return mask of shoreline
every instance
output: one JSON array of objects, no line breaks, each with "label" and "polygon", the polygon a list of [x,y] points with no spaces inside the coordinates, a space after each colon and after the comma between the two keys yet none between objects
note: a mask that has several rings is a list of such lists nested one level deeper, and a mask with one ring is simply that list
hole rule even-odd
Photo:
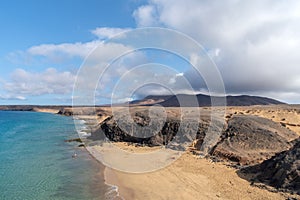
[{"label": "shoreline", "polygon": [[[110,197],[114,199],[119,200],[131,199],[130,196],[130,191],[126,191],[126,189],[122,186],[120,182],[116,181],[118,180],[117,178],[112,172],[109,168],[99,161],[87,147],[83,147],[88,153],[98,164],[101,169],[103,168],[103,170],[100,170],[98,174],[99,176],[103,176],[104,182],[104,184],[111,188],[103,195],[107,197],[106,198]],[[86,130],[91,129],[90,125],[88,121],[91,120],[96,120],[98,119],[94,117],[96,116],[91,116],[84,115],[80,116],[76,116],[75,120],[79,121],[82,126],[82,130],[77,129],[79,125],[75,123],[74,124],[76,128],[76,130],[80,132],[81,133],[85,133],[85,135],[89,135],[90,133]],[[83,136],[78,133],[77,133],[80,139],[84,138]]]},{"label": "shoreline", "polygon": [[119,177],[115,174],[114,170],[110,168],[105,166],[104,172],[104,176],[105,184],[114,188],[117,194],[116,199],[128,200],[129,199],[134,199],[134,192],[132,189],[128,188],[124,185],[122,183],[119,179]]}]

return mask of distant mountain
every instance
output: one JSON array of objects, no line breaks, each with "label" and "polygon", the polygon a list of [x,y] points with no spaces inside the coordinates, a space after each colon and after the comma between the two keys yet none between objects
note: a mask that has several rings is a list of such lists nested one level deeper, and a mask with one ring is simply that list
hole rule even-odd
[{"label": "distant mountain", "polygon": [[[130,102],[131,105],[152,105],[157,104],[161,105],[165,107],[195,107],[199,106],[202,107],[211,106],[213,101],[215,106],[219,106],[223,105],[224,99],[226,97],[210,96],[201,94],[195,95],[179,94],[177,95],[152,95],[148,96],[143,99]],[[285,103],[269,98],[256,96],[244,95],[238,96],[226,96],[227,106],[240,106],[263,105],[268,105],[285,104]]]}]

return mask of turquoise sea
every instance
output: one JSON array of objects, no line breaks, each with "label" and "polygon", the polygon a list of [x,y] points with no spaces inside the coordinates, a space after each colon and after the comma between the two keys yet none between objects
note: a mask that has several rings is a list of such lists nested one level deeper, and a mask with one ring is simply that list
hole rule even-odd
[{"label": "turquoise sea", "polygon": [[[63,140],[78,137],[72,118],[53,114],[30,112],[0,111],[0,200],[14,200],[18,199],[23,200],[30,199],[45,200],[52,199],[56,200],[65,199],[106,199],[105,194],[110,193],[111,187],[104,184],[102,171],[103,167],[92,158],[85,149],[77,147],[79,143],[68,143]],[[75,159],[71,156],[76,152],[78,156]]]}]

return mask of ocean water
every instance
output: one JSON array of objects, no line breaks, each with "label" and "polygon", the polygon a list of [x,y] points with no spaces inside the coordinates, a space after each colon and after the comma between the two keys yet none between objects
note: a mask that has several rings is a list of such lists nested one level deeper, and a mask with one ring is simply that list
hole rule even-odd
[{"label": "ocean water", "polygon": [[[102,172],[104,168],[92,158],[84,149],[77,147],[79,143],[68,143],[63,140],[78,137],[74,125],[72,118],[52,114],[31,112],[22,112],[0,111],[0,200],[23,200],[30,199],[44,200],[53,199],[58,200],[63,199],[67,200],[76,199],[107,199],[104,194],[111,193],[111,187],[105,185]],[[76,152],[78,156],[75,159],[71,156]]]}]

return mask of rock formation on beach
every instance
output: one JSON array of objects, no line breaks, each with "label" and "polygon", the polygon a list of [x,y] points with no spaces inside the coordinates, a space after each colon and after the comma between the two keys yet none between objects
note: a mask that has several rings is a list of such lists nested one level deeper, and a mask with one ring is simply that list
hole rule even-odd
[{"label": "rock formation on beach", "polygon": [[295,144],[288,150],[277,154],[271,158],[265,161],[260,164],[256,165],[240,170],[240,174],[244,177],[251,175],[251,181],[265,184],[270,185],[276,188],[284,191],[288,191],[296,193],[300,196],[300,138],[294,142]]},{"label": "rock formation on beach", "polygon": [[[169,114],[165,122],[160,120],[155,117],[150,120],[149,113],[145,107],[141,109],[137,109],[132,113],[132,117],[133,121],[129,121],[132,119],[126,116],[125,117],[126,113],[119,113],[117,119],[113,115],[108,117],[98,125],[98,127],[92,134],[90,138],[91,139],[101,140],[106,138],[112,141],[117,142],[129,142],[143,144],[150,146],[164,145],[168,145],[172,141],[173,144],[179,144],[183,141],[187,141],[191,143],[196,137],[203,138],[205,132],[204,128],[208,128],[209,119],[204,120],[205,116],[202,116],[203,120],[200,121],[204,129],[198,130],[198,121],[188,121],[188,124],[183,124],[179,117],[175,114]],[[194,128],[191,131],[192,123]],[[179,132],[184,134],[180,136]]]}]

